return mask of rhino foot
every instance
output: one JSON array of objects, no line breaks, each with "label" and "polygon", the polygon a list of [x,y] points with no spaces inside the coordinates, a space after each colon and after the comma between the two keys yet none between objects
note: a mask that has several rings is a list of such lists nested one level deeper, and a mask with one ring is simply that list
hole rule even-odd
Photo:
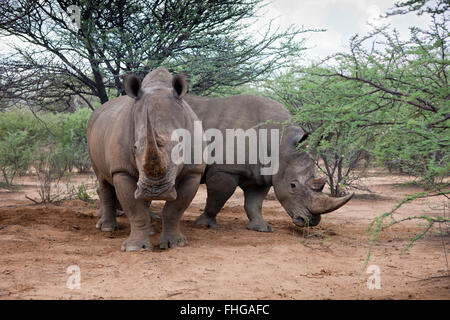
[{"label": "rhino foot", "polygon": [[118,225],[116,220],[109,220],[105,219],[105,215],[102,215],[98,221],[96,225],[96,228],[106,232],[107,231],[114,231],[118,229]]},{"label": "rhino foot", "polygon": [[183,246],[187,244],[187,240],[185,236],[183,234],[179,233],[180,234],[166,235],[162,234],[159,240],[159,247],[162,249],[166,249],[173,248],[179,246]]},{"label": "rhino foot", "polygon": [[247,229],[262,232],[273,232],[273,230],[272,226],[263,220],[250,220],[246,227]]},{"label": "rhino foot", "polygon": [[195,223],[197,224],[206,226],[206,227],[215,229],[219,226],[217,226],[216,217],[214,216],[212,217],[208,216],[204,213],[203,213],[196,219]]},{"label": "rhino foot", "polygon": [[148,237],[145,239],[138,239],[140,240],[134,239],[127,239],[127,240],[123,242],[122,247],[121,246],[122,251],[128,251],[126,252],[133,251],[140,251],[141,249],[148,250],[152,250],[152,245]]}]

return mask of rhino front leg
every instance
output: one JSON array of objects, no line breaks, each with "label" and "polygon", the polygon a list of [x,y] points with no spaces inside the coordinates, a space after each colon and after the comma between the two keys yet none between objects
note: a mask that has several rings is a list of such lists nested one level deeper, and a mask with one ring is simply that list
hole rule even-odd
[{"label": "rhino front leg", "polygon": [[244,207],[247,215],[250,220],[246,227],[247,229],[256,231],[265,232],[272,232],[273,228],[264,220],[261,213],[263,201],[269,190],[270,186],[268,187],[250,187],[244,189],[244,194],[245,200]]},{"label": "rhino front leg", "polygon": [[122,251],[136,251],[142,249],[152,250],[152,246],[149,237],[153,233],[153,229],[151,225],[148,207],[148,203],[141,201],[135,199],[134,194],[136,187],[136,180],[130,176],[124,173],[119,173],[114,175],[113,180],[117,195],[118,198],[128,218],[129,218],[131,231],[128,239],[122,243]]},{"label": "rhino front leg", "polygon": [[218,172],[206,177],[207,195],[207,199],[204,212],[196,219],[196,224],[204,225],[204,226],[212,228],[217,228],[216,217],[229,198],[232,196],[235,191],[239,181],[239,176],[222,172]]},{"label": "rhino front leg", "polygon": [[175,201],[166,202],[162,214],[162,233],[159,240],[159,245],[161,249],[166,249],[185,245],[187,242],[186,237],[180,232],[180,220],[184,212],[192,201],[198,189],[200,183],[201,175],[196,174],[184,177],[179,183],[176,189],[177,191],[177,197]]},{"label": "rhino front leg", "polygon": [[95,227],[103,231],[115,231],[118,227],[116,219],[116,202],[117,200],[114,187],[110,185],[107,181],[101,180],[103,181],[99,181],[99,186],[97,190],[100,200],[100,207],[98,215],[100,217]]}]

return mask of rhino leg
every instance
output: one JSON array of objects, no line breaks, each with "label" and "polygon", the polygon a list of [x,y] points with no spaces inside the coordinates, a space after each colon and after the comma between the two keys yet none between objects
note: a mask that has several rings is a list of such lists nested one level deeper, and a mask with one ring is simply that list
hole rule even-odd
[{"label": "rhino leg", "polygon": [[265,232],[272,232],[273,228],[264,220],[261,213],[262,205],[263,201],[269,190],[270,186],[266,187],[249,187],[244,189],[244,195],[245,199],[244,206],[247,216],[250,220],[246,227],[247,229],[256,231]]},{"label": "rhino leg", "polygon": [[99,181],[99,187],[97,190],[100,200],[100,207],[98,215],[100,217],[95,227],[103,231],[115,231],[118,227],[116,219],[116,202],[117,200],[114,187],[105,181]]},{"label": "rhino leg", "polygon": [[114,185],[115,187],[117,196],[128,218],[129,218],[131,231],[128,239],[122,243],[122,251],[135,251],[143,249],[151,250],[152,246],[150,241],[149,236],[153,231],[150,220],[150,217],[148,207],[148,202],[141,201],[134,199],[134,193],[136,189],[136,180],[130,176],[124,173],[118,173],[113,176]]},{"label": "rhino leg", "polygon": [[158,215],[155,213],[150,209],[151,201],[149,201],[148,200],[147,205],[149,208],[149,214],[152,221],[154,220],[158,220],[160,219],[159,215]]},{"label": "rhino leg", "polygon": [[[118,217],[123,215],[124,214],[123,209],[120,203],[117,198],[116,196],[116,216]],[[115,190],[114,191],[115,193]]]},{"label": "rhino leg", "polygon": [[234,193],[239,181],[239,176],[221,172],[218,172],[206,177],[207,195],[207,199],[204,212],[196,219],[196,224],[204,225],[204,226],[212,228],[217,228],[216,217],[226,202]]},{"label": "rhino leg", "polygon": [[186,237],[180,232],[180,219],[184,212],[192,201],[199,187],[201,175],[197,174],[193,175],[188,175],[179,182],[177,188],[177,196],[176,200],[166,202],[162,214],[162,233],[159,240],[159,245],[161,249],[166,249],[185,245],[187,242]]}]

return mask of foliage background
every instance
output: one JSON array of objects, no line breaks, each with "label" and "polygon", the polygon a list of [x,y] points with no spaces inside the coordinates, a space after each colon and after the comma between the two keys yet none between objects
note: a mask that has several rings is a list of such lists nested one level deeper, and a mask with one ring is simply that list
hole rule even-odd
[{"label": "foliage background", "polygon": [[441,183],[449,174],[449,125],[450,117],[448,77],[448,11],[448,2],[444,0],[433,1],[417,0],[398,2],[389,15],[403,14],[411,11],[429,15],[432,21],[428,28],[411,27],[409,39],[401,40],[397,32],[389,27],[375,27],[367,35],[356,35],[350,39],[348,49],[337,53],[322,61],[305,62],[300,60],[305,49],[302,37],[306,30],[291,26],[286,30],[272,30],[270,25],[257,35],[247,33],[249,19],[257,17],[264,7],[261,0],[239,0],[226,2],[181,0],[127,1],[116,0],[97,2],[84,0],[77,3],[83,13],[80,28],[75,31],[63,17],[70,2],[43,0],[37,6],[33,0],[7,1],[0,14],[0,35],[15,35],[30,46],[16,47],[13,55],[2,58],[0,78],[0,167],[3,183],[9,186],[14,183],[14,177],[38,166],[37,161],[50,152],[63,162],[66,171],[86,172],[90,169],[85,132],[90,112],[107,100],[123,94],[122,76],[130,71],[142,75],[160,65],[189,76],[191,92],[203,95],[225,96],[246,93],[266,95],[283,103],[302,127],[310,133],[309,138],[298,147],[308,152],[315,161],[319,171],[326,175],[333,196],[342,195],[352,188],[361,188],[359,181],[368,165],[377,165],[417,177],[418,182],[431,186]]}]

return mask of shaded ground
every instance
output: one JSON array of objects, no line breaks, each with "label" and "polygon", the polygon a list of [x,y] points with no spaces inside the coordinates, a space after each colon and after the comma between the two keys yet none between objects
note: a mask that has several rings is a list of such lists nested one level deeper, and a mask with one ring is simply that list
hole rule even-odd
[{"label": "shaded ground", "polygon": [[[103,233],[96,229],[96,204],[88,204],[78,200],[67,201],[60,205],[35,205],[24,198],[25,194],[35,196],[34,182],[29,178],[22,179],[23,188],[12,193],[0,189],[0,299],[180,299],[450,299],[450,278],[445,276],[447,271],[442,239],[449,252],[450,240],[448,235],[443,238],[433,232],[404,254],[400,254],[408,239],[423,229],[417,222],[407,222],[381,234],[373,249],[370,265],[378,265],[381,273],[381,289],[368,290],[366,283],[368,276],[364,264],[369,246],[366,229],[373,218],[389,209],[406,194],[421,191],[415,187],[394,185],[408,178],[375,173],[364,182],[375,192],[369,195],[360,193],[344,207],[324,217],[318,227],[306,230],[295,227],[274,196],[270,194],[263,207],[263,216],[275,229],[275,233],[261,233],[245,230],[247,220],[243,207],[243,194],[238,190],[218,216],[219,230],[213,230],[195,225],[194,220],[200,214],[206,200],[206,190],[203,185],[182,220],[182,230],[189,242],[187,246],[164,251],[125,253],[120,251],[121,242],[129,235],[129,225],[126,217],[118,217],[120,231]],[[433,211],[430,207],[442,205],[444,200],[441,196],[428,199],[420,199],[401,208],[400,215],[420,214]],[[66,286],[68,275],[65,270],[72,265],[79,265],[81,272],[81,289],[70,290]],[[155,202],[152,206],[153,211],[160,214],[163,202]],[[154,227],[159,233],[161,224],[158,220]],[[152,237],[152,243],[156,245],[159,234]],[[434,216],[443,213],[434,210]]]}]

